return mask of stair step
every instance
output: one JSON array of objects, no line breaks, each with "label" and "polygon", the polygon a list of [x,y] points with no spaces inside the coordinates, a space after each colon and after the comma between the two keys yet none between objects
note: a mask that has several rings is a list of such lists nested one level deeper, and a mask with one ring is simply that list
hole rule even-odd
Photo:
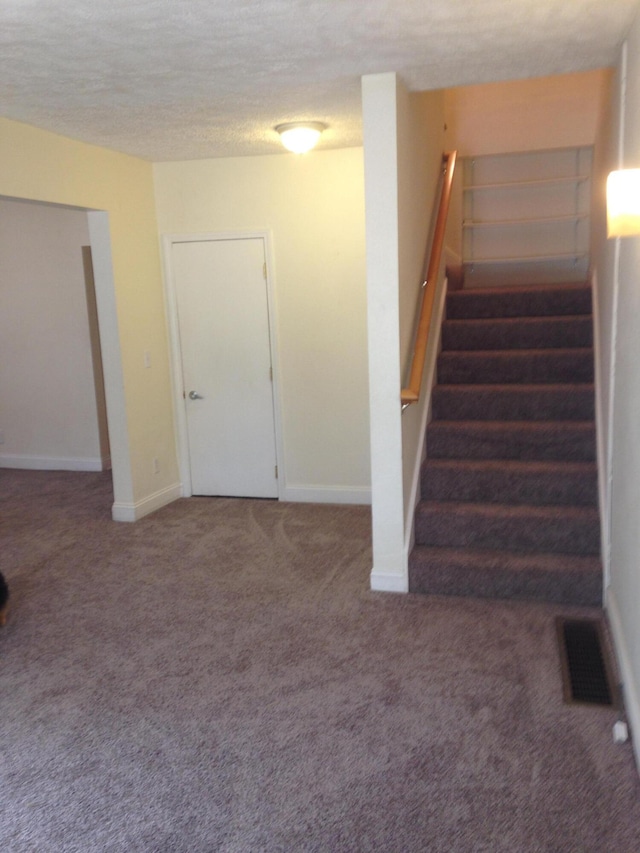
[{"label": "stair step", "polygon": [[412,552],[409,563],[409,592],[426,594],[536,600],[568,605],[602,606],[602,572],[599,558],[538,553],[515,554],[496,551],[418,546]]},{"label": "stair step", "polygon": [[547,316],[590,314],[592,302],[590,285],[582,283],[574,283],[559,285],[542,285],[526,287],[503,287],[455,291],[447,295],[446,304],[446,319],[494,318],[501,317]]},{"label": "stair step", "polygon": [[567,348],[563,349],[446,351],[442,351],[438,359],[437,372],[438,382],[442,384],[503,383],[534,383],[593,382],[594,372],[593,350],[589,348]]},{"label": "stair step", "polygon": [[458,350],[525,349],[571,347],[593,347],[593,332],[592,319],[590,315],[574,316],[532,317],[445,320],[442,325],[442,347],[446,350]]},{"label": "stair step", "polygon": [[409,591],[433,594],[529,599],[576,605],[601,605],[602,599],[595,426],[593,338],[590,285],[583,283],[463,290],[447,294],[447,317],[442,326],[442,351],[438,359],[438,381],[431,398],[433,420],[427,428],[427,458],[421,468],[421,500],[415,511],[415,546],[409,560]]},{"label": "stair step", "polygon": [[587,507],[532,506],[517,506],[501,504],[421,501],[416,508],[415,525],[415,544],[442,547],[456,547],[527,552],[535,551],[586,556],[599,554],[600,543],[598,509]]},{"label": "stair step", "polygon": [[590,383],[571,383],[543,384],[468,384],[436,385],[432,393],[432,417],[436,420],[590,420],[595,417],[594,398],[594,386]]},{"label": "stair step", "polygon": [[595,460],[595,424],[591,421],[490,421],[468,420],[452,421],[438,420],[430,423],[427,429],[427,453],[429,458],[546,460],[591,462]]},{"label": "stair step", "polygon": [[591,462],[544,462],[449,460],[426,459],[421,469],[421,495],[425,501],[450,501],[491,502],[515,504],[597,506],[597,466]]}]

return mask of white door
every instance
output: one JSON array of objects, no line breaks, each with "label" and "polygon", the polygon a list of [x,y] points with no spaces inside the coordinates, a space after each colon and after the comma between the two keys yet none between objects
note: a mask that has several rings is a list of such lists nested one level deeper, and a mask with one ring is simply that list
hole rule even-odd
[{"label": "white door", "polygon": [[250,497],[277,497],[276,448],[264,239],[260,238],[237,238],[173,243],[172,263],[177,304],[192,492],[197,495],[218,495]]}]

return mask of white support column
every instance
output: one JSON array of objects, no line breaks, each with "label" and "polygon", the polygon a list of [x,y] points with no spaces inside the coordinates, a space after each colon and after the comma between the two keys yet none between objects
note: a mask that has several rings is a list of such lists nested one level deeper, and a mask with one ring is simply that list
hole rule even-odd
[{"label": "white support column", "polygon": [[91,211],[87,213],[91,245],[104,377],[108,427],[111,453],[114,499],[112,514],[113,520],[130,521],[135,520],[133,489],[126,404],[113,274],[108,214],[103,211]]},{"label": "white support column", "polygon": [[370,395],[373,558],[371,586],[374,590],[404,592],[409,588],[404,540],[402,463],[402,436],[400,398],[401,382],[399,312],[397,116],[397,78],[395,73],[367,75],[362,78],[364,156],[365,174],[366,245]]}]

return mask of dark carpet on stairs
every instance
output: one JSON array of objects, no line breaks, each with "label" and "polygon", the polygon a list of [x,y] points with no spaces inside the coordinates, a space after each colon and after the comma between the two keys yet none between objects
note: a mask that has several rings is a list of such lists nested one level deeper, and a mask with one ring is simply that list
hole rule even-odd
[{"label": "dark carpet on stairs", "polygon": [[410,590],[422,593],[531,599],[579,605],[599,605],[602,597],[594,408],[591,290],[587,284],[571,284],[461,291],[449,293],[432,404],[432,420],[427,429],[427,459],[422,468],[421,495],[415,518],[416,545],[410,558]]},{"label": "dark carpet on stairs", "polygon": [[613,709],[564,704],[555,622],[556,615],[600,617],[597,608],[370,593],[371,535],[368,508],[202,498],[183,499],[132,525],[110,521],[111,485],[106,475],[0,470],[0,556],[14,595],[8,625],[0,631],[0,849],[9,853],[207,853],[300,852],[461,853],[636,853],[640,848],[640,786],[629,743],[616,747],[612,742]]}]

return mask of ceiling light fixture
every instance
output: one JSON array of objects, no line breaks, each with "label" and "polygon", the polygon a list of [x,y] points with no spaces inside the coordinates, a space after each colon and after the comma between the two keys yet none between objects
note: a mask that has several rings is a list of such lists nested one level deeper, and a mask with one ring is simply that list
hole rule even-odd
[{"label": "ceiling light fixture", "polygon": [[321,134],[328,126],[320,122],[294,122],[279,125],[275,127],[285,148],[295,153],[301,154],[310,151],[317,143]]}]

